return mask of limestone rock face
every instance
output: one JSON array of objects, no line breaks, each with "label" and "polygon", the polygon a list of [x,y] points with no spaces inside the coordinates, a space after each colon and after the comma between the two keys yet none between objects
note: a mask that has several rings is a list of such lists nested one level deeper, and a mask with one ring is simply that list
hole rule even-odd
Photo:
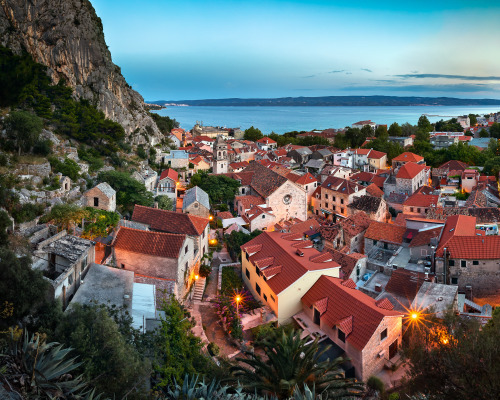
[{"label": "limestone rock face", "polygon": [[124,128],[130,142],[155,144],[159,142],[162,136],[154,122],[144,109],[142,96],[131,88],[122,75],[119,67],[112,62],[112,58],[105,41],[101,19],[97,15],[89,0],[0,0],[0,44],[13,50],[16,54],[20,54],[24,48],[32,56],[35,61],[48,67],[48,73],[54,84],[63,78],[74,90],[74,94],[77,99],[87,99],[103,111],[106,117],[121,124]]}]

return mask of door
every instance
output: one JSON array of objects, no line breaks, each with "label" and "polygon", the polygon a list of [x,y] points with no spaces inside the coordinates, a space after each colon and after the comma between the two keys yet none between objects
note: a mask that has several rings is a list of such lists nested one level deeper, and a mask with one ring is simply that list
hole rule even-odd
[{"label": "door", "polygon": [[314,307],[314,312],[313,321],[315,324],[319,326],[320,324],[320,312],[315,308]]},{"label": "door", "polygon": [[398,340],[395,340],[389,347],[389,360],[396,356],[398,349]]}]

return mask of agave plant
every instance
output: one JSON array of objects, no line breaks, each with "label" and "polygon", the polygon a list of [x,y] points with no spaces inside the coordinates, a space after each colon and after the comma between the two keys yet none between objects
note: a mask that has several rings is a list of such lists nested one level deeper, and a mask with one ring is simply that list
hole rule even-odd
[{"label": "agave plant", "polygon": [[81,365],[75,358],[67,358],[72,348],[63,348],[63,344],[55,343],[46,343],[39,334],[33,335],[29,339],[26,330],[21,343],[17,342],[13,343],[8,354],[4,355],[6,368],[1,372],[7,383],[11,379],[14,383],[10,387],[16,387],[27,398],[71,399],[88,400],[97,400],[100,396],[95,394],[95,391],[87,388],[87,383],[83,381],[81,374],[75,377],[71,374]]}]

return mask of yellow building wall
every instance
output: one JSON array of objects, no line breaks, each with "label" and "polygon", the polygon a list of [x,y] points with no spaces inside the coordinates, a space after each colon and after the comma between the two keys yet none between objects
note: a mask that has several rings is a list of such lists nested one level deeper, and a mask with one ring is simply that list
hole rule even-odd
[{"label": "yellow building wall", "polygon": [[[294,283],[278,294],[274,293],[269,286],[262,275],[260,277],[256,275],[255,267],[250,261],[246,260],[246,256],[244,252],[242,254],[242,276],[245,283],[255,298],[260,301],[264,305],[268,305],[278,318],[278,323],[281,324],[289,322],[292,316],[301,311],[302,307],[301,299],[308,290],[314,285],[321,275],[324,275],[338,278],[340,268],[332,268],[316,271],[308,271]],[[261,287],[261,294],[259,295],[256,290],[256,283]],[[250,278],[248,278],[246,272],[248,269]],[[267,302],[264,298],[265,294],[267,297]]]}]

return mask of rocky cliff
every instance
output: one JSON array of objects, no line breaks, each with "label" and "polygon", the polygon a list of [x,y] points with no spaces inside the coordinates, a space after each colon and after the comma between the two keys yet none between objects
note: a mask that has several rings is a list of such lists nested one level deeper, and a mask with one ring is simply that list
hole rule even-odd
[{"label": "rocky cliff", "polygon": [[97,15],[89,0],[0,0],[0,44],[11,49],[19,55],[24,49],[31,54],[35,61],[48,67],[48,72],[54,84],[63,78],[74,90],[75,97],[90,100],[111,119],[121,124],[124,128],[130,142],[157,144],[162,137],[155,123],[144,109],[142,96],[130,87],[122,75],[119,67],[114,64],[105,41],[101,19]]}]

